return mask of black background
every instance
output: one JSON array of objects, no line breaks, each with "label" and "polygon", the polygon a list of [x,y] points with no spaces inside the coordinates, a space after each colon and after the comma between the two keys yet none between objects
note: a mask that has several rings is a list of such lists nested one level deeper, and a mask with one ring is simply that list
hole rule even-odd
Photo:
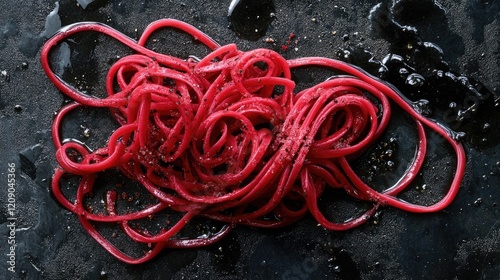
[{"label": "black background", "polygon": [[[498,102],[500,79],[500,5],[498,1],[397,1],[395,16],[400,23],[416,27],[420,40],[437,44],[442,50],[450,71],[481,82],[490,97],[470,119],[454,128],[468,132],[464,141],[468,155],[467,172],[458,196],[446,210],[433,214],[413,214],[389,208],[382,209],[378,218],[359,228],[346,232],[331,232],[323,229],[309,216],[297,224],[278,230],[257,229],[240,226],[221,242],[206,248],[191,250],[167,250],[149,263],[133,266],[119,262],[101,248],[82,228],[75,217],[54,201],[49,192],[50,179],[56,164],[49,131],[53,115],[61,106],[64,98],[43,74],[39,60],[39,48],[56,26],[87,20],[103,22],[132,37],[137,37],[147,24],[157,19],[171,17],[191,23],[222,44],[234,42],[243,50],[261,47],[274,49],[287,58],[306,56],[322,56],[345,59],[361,66],[367,65],[365,55],[369,54],[379,61],[387,54],[401,47],[401,38],[390,30],[379,30],[369,18],[370,11],[382,1],[301,1],[285,0],[275,1],[275,17],[264,36],[254,40],[245,39],[229,28],[228,13],[229,1],[95,1],[84,9],[74,0],[58,1],[58,11],[47,17],[56,7],[54,1],[0,1],[0,191],[1,273],[8,279],[118,279],[121,275],[133,279],[428,279],[499,279],[500,271],[499,179],[498,107],[492,103]],[[17,245],[15,274],[7,271],[6,250],[8,230],[6,226],[7,166],[11,161],[16,164]],[[93,70],[102,70],[109,64],[83,59],[87,55],[110,59],[122,50],[99,45],[86,54],[84,46],[72,60],[73,75],[79,77],[82,86],[92,88],[97,78],[92,76]],[[166,46],[158,46],[184,57],[191,53],[193,42],[185,37],[181,40],[162,39]],[[435,112],[446,112],[449,101],[461,104],[467,95],[435,97],[426,93]],[[296,36],[285,52],[282,48],[292,32]],[[430,160],[437,175],[442,172],[440,163]],[[106,138],[94,127],[95,142]],[[88,61],[88,65],[76,66],[78,61]],[[422,92],[417,92],[409,98],[416,100]],[[262,41],[267,37],[272,38],[275,44]],[[91,123],[92,115],[81,121]],[[351,56],[345,58],[346,50],[351,50]],[[443,118],[436,113],[431,117]],[[419,195],[409,196],[417,200]]]}]

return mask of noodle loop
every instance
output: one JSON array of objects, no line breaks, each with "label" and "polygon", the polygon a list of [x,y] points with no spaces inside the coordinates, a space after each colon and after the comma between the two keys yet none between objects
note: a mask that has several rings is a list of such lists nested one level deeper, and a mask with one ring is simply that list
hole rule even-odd
[{"label": "noodle loop", "polygon": [[[62,108],[54,120],[52,133],[59,165],[52,182],[52,192],[63,206],[77,215],[85,229],[109,252],[124,262],[140,263],[151,259],[164,248],[190,248],[214,243],[224,237],[236,223],[261,227],[282,227],[295,222],[309,212],[324,227],[333,230],[346,230],[363,224],[382,206],[386,205],[413,212],[431,212],[440,210],[449,205],[457,193],[464,173],[465,154],[462,146],[454,140],[443,127],[419,114],[395,89],[351,65],[327,58],[310,57],[287,60],[272,50],[264,49],[241,51],[233,44],[220,46],[200,31],[183,22],[167,19],[152,23],[137,42],[109,27],[96,23],[79,23],[64,28],[44,45],[41,56],[44,69],[55,86],[75,102]],[[86,95],[58,77],[50,67],[49,55],[54,46],[79,32],[97,32],[110,36],[134,50],[135,54],[123,57],[111,66],[106,77],[106,97],[101,99]],[[407,171],[397,183],[380,192],[365,184],[351,168],[350,161],[360,155],[381,136],[387,126],[391,113],[390,100],[405,110],[415,123],[420,140],[415,157]],[[447,192],[441,200],[431,205],[418,205],[399,200],[396,196],[409,185],[421,168],[426,154],[426,133],[424,127],[433,130],[445,139],[454,150],[457,160],[454,177]],[[61,124],[68,113],[82,106],[109,108],[120,126],[109,137],[107,146],[92,150],[79,141],[61,141]],[[98,175],[115,168],[142,186],[154,197],[156,203],[128,212],[119,209],[116,190],[107,190],[105,213],[93,214],[84,201],[91,193]],[[177,28],[191,35],[213,51],[199,61],[192,58],[184,60],[147,49],[144,45],[152,32],[165,27]],[[342,189],[355,200],[367,201],[372,207],[360,215],[344,222],[335,222],[328,220],[317,204],[327,188]],[[153,244],[152,250],[139,259],[129,256],[119,250],[94,227],[95,223],[118,223],[126,235],[136,242]],[[297,93],[291,77],[291,69],[310,66],[328,68],[342,74]],[[197,238],[183,239],[178,233],[196,216],[228,224],[218,232]],[[180,214],[179,220],[155,233],[142,229],[130,221],[140,220],[168,210]],[[79,175],[80,180],[74,201],[70,201],[61,190],[62,178],[67,174]]]}]

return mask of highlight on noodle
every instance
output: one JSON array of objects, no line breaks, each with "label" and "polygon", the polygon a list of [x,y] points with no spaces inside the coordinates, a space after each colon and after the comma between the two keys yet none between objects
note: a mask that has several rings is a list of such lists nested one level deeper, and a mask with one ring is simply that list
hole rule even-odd
[{"label": "highlight on noodle", "polygon": [[[290,225],[309,213],[324,227],[330,230],[347,230],[363,224],[382,206],[389,206],[412,212],[435,212],[447,207],[457,194],[465,170],[465,153],[461,144],[455,140],[445,127],[423,116],[392,86],[347,63],[324,57],[306,57],[287,60],[270,49],[239,50],[234,43],[222,46],[191,25],[174,19],[163,19],[151,23],[137,41],[103,24],[90,22],[77,23],[63,28],[44,44],[41,55],[42,65],[48,77],[58,89],[74,101],[61,109],[54,119],[52,133],[58,165],[51,186],[55,198],[67,209],[77,215],[85,230],[111,254],[126,263],[142,263],[154,257],[164,248],[188,248],[208,245],[220,240],[237,224],[272,228]],[[106,98],[98,98],[82,92],[58,76],[51,67],[49,56],[55,47],[73,35],[81,32],[95,32],[110,36],[132,49],[134,54],[123,57],[111,66],[106,77]],[[416,152],[407,170],[394,185],[379,192],[361,180],[350,164],[378,140],[384,132],[391,117],[391,102],[403,109],[414,122],[418,137]],[[455,172],[446,194],[432,205],[418,205],[401,200],[397,196],[410,185],[423,166],[427,147],[426,130],[431,130],[445,139],[456,155]],[[91,148],[78,141],[63,141],[61,134],[63,120],[75,109],[87,107],[109,108],[120,127],[109,136],[107,147]],[[119,209],[116,201],[121,198],[117,190],[109,189],[104,198],[105,212],[94,213],[86,200],[92,193],[97,177],[107,170],[117,170],[149,192],[155,202],[138,209]],[[149,50],[145,45],[152,33],[163,28],[173,28],[187,33],[212,51],[202,59],[183,59]],[[331,221],[318,204],[318,200],[329,201],[324,194],[327,188],[342,190],[354,200],[367,202],[372,206],[359,216],[341,222]],[[151,247],[142,257],[132,257],[121,251],[96,229],[95,223],[118,224],[123,232],[135,242],[147,244]],[[290,70],[302,67],[323,67],[341,74],[296,93]],[[199,217],[225,224],[215,232],[194,238],[181,237],[180,232],[192,219]],[[146,230],[131,222],[147,220],[166,211],[178,213],[180,218],[155,232]],[[61,190],[62,178],[69,175],[78,177],[75,199],[69,199]]]}]

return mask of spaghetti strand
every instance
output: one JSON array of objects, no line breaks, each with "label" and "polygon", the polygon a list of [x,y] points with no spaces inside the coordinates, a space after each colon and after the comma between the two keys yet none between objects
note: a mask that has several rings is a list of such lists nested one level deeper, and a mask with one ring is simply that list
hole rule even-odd
[{"label": "spaghetti strand", "polygon": [[[350,64],[324,57],[306,57],[288,60],[272,50],[262,49],[241,52],[234,43],[222,46],[195,27],[175,19],[163,19],[151,23],[137,41],[103,24],[90,22],[77,23],[63,28],[44,44],[41,54],[42,65],[48,77],[60,91],[75,101],[61,109],[54,119],[52,133],[59,168],[55,172],[51,185],[52,192],[61,205],[77,215],[83,227],[105,249],[123,262],[135,264],[150,260],[165,248],[189,248],[207,245],[219,241],[237,224],[272,228],[290,225],[309,213],[324,227],[331,230],[347,230],[364,224],[381,206],[389,206],[412,212],[435,212],[447,207],[457,195],[464,174],[466,157],[463,146],[453,138],[445,127],[421,115],[397,89]],[[81,32],[94,32],[109,36],[133,50],[134,54],[123,57],[111,66],[106,77],[106,97],[100,98],[88,95],[65,81],[51,69],[50,54],[58,44]],[[378,191],[364,182],[351,166],[352,161],[365,152],[385,132],[391,117],[391,102],[402,108],[415,123],[419,140],[414,157],[406,171],[394,185]],[[433,131],[446,140],[456,155],[455,173],[445,195],[432,205],[420,205],[401,200],[396,196],[409,187],[422,168],[427,151],[426,130]],[[82,142],[61,138],[62,123],[74,109],[108,107],[119,126],[110,136],[106,147],[91,149]],[[93,214],[86,201],[96,187],[96,179],[108,170],[119,170],[151,195],[156,201],[140,209],[121,211],[117,203],[118,197],[115,190],[107,190],[105,213]],[[146,45],[151,35],[164,27],[183,31],[212,51],[202,59],[183,59],[149,50]],[[343,191],[355,201],[364,201],[370,205],[365,212],[349,220],[337,222],[328,219],[336,213],[325,213],[318,204],[318,199],[336,201],[324,194],[327,187]],[[95,223],[115,223],[133,241],[150,245],[150,249],[141,257],[133,257],[121,251],[96,229]],[[290,71],[302,67],[323,67],[341,74],[297,93]],[[219,231],[196,238],[179,238],[185,225],[192,222],[197,217],[221,222],[225,224]],[[142,230],[137,224],[164,211],[176,212],[180,218],[155,234]],[[64,178],[72,174],[79,179],[73,201],[63,192]]]}]

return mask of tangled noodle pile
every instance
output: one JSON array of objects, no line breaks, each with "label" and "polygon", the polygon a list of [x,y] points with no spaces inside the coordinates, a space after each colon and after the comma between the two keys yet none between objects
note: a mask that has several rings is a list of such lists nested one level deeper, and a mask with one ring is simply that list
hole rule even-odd
[{"label": "tangled noodle pile", "polygon": [[[453,139],[445,128],[422,116],[391,86],[346,63],[324,57],[307,57],[287,60],[272,50],[264,49],[241,51],[233,44],[220,46],[201,31],[181,21],[166,19],[151,23],[137,42],[105,25],[96,23],[78,23],[62,29],[44,45],[41,56],[44,69],[52,82],[66,95],[76,101],[61,109],[54,120],[52,133],[59,165],[52,182],[52,192],[63,206],[77,215],[87,232],[113,255],[126,263],[140,263],[151,259],[164,248],[186,248],[206,245],[220,240],[236,224],[264,227],[281,227],[293,223],[309,212],[324,227],[331,230],[346,230],[366,222],[380,206],[390,206],[413,212],[432,212],[445,208],[456,195],[464,173],[465,155],[462,146]],[[98,98],[84,94],[57,76],[50,67],[49,56],[52,49],[72,35],[81,32],[98,32],[112,37],[134,50],[134,54],[122,58],[110,67],[106,80],[107,98]],[[408,169],[397,183],[384,191],[376,191],[362,181],[350,166],[350,160],[359,155],[379,137],[387,126],[391,111],[389,99],[401,107],[414,119],[419,138],[416,154]],[[456,153],[456,170],[448,192],[436,204],[424,206],[406,202],[395,197],[415,179],[423,163],[426,152],[426,129],[431,129],[447,140]],[[92,213],[83,201],[91,193],[98,173],[117,168],[132,180],[138,182],[154,196],[157,202],[134,212],[117,211],[116,205],[117,193],[113,190],[106,192],[105,213]],[[107,147],[91,150],[78,141],[63,141],[60,136],[61,124],[67,114],[80,106],[109,108],[120,125],[110,136]],[[147,49],[145,45],[152,32],[167,27],[185,31],[213,51],[201,60],[176,58]],[[341,223],[329,221],[318,207],[318,200],[326,188],[342,189],[356,200],[369,201],[374,206],[360,216]],[[126,234],[136,242],[151,244],[152,248],[140,258],[131,257],[118,249],[94,227],[94,223],[118,223]],[[295,83],[291,80],[291,69],[308,66],[323,67],[343,73],[298,93],[294,92]],[[181,213],[182,218],[157,233],[151,233],[130,225],[130,221],[143,219],[167,209]],[[195,216],[227,223],[219,232],[197,238],[183,238],[176,235]],[[74,201],[70,201],[61,191],[61,178],[66,174],[78,175],[80,179]]]}]

